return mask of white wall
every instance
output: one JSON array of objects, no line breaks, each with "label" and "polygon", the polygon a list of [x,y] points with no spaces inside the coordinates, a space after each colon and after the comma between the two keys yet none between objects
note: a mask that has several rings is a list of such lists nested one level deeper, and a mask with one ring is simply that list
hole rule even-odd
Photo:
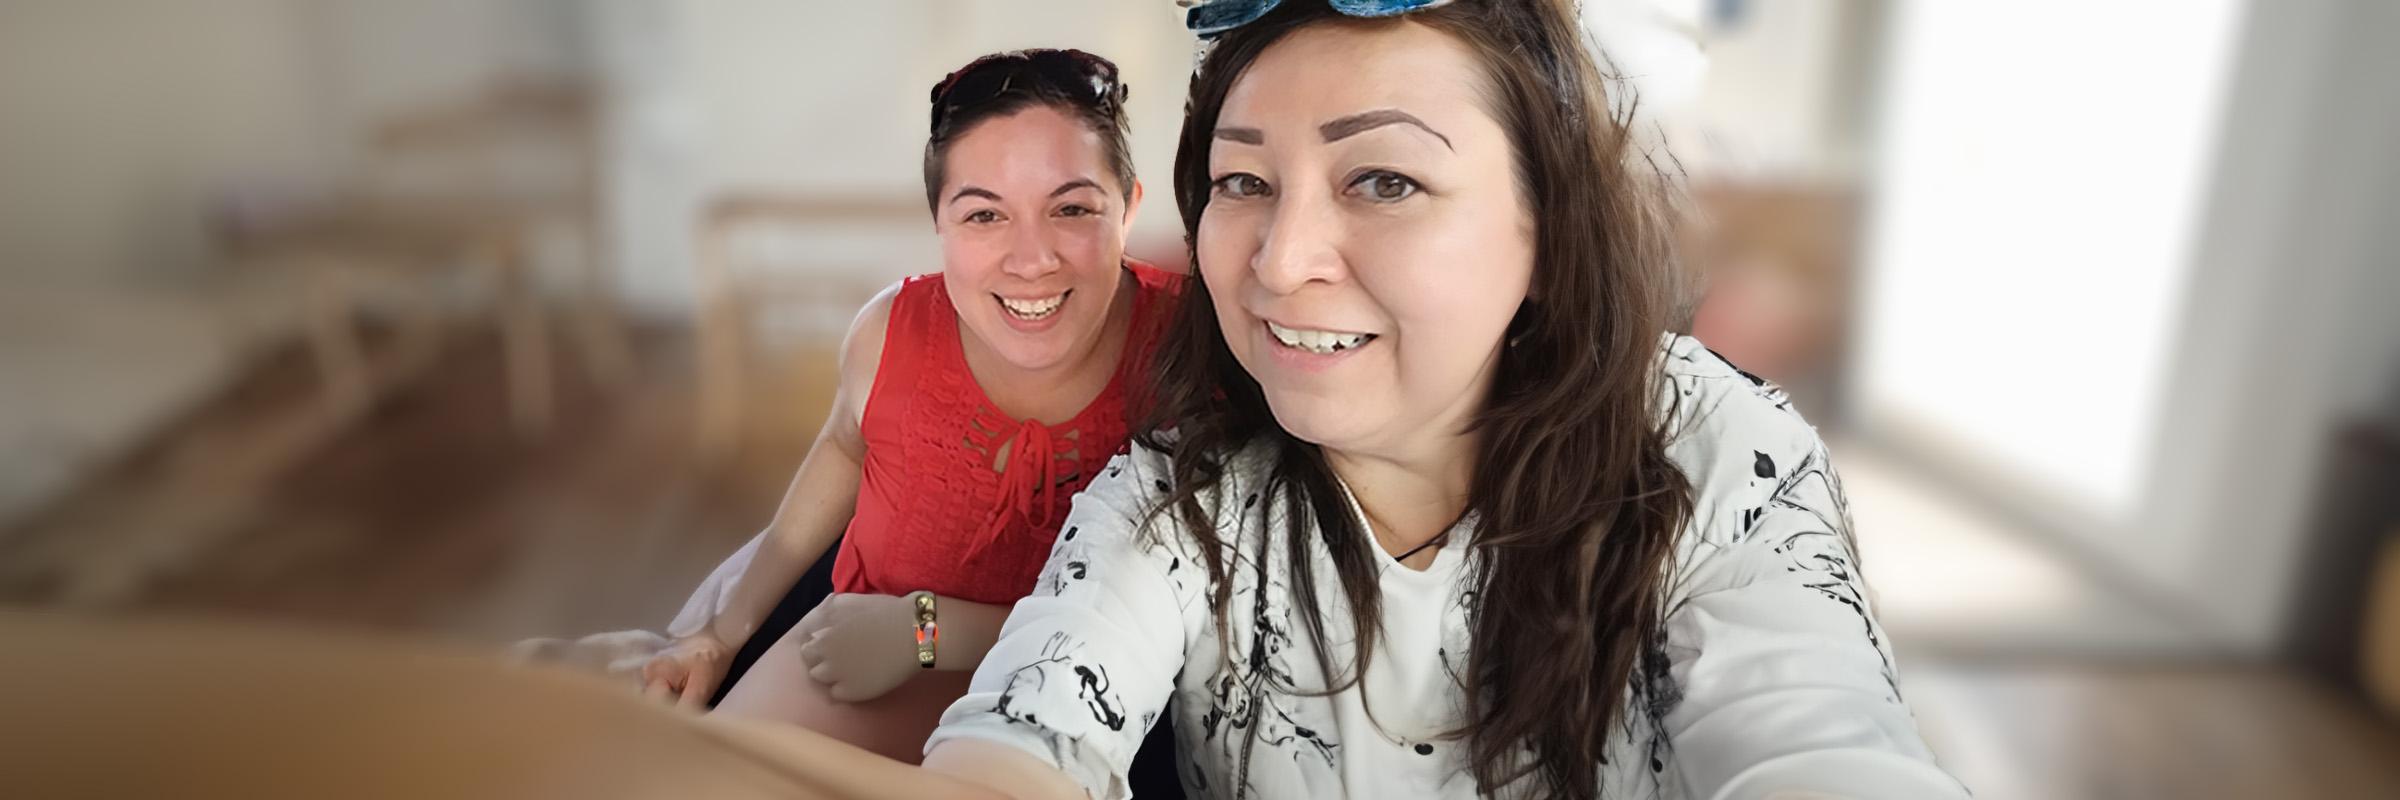
[{"label": "white wall", "polygon": [[0,4],[0,275],[20,280],[91,282],[211,279],[216,263],[205,225],[208,205],[234,187],[300,191],[334,181],[360,135],[395,111],[456,98],[501,75],[530,73],[575,75],[585,68],[580,4],[570,0],[215,0],[14,0]]},{"label": "white wall", "polygon": [[2392,322],[2394,221],[2400,134],[2399,62],[2379,40],[2400,18],[2393,4],[2374,2],[2067,2],[1966,5],[1926,1],[1900,4],[1873,225],[1854,414],[1867,430],[1911,447],[2058,534],[2060,541],[2235,651],[2265,653],[2279,643],[2326,434],[2346,413],[2390,399],[2400,326]]},{"label": "white wall", "polygon": [[2194,3],[2051,0],[2001,6],[1931,2],[1901,4],[1898,15],[1863,309],[1857,392],[1864,414],[1947,432],[1959,449],[2019,471],[2057,502],[2106,523],[2128,518],[2143,487],[2142,469],[2201,202],[2239,3],[2228,0]]},{"label": "white wall", "polygon": [[573,0],[8,0],[0,3],[0,520],[32,508],[144,440],[164,421],[209,397],[247,365],[253,346],[296,325],[297,305],[272,291],[275,280],[223,266],[208,224],[211,206],[238,188],[251,197],[311,193],[339,179],[356,142],[376,121],[408,107],[447,101],[508,73],[577,73],[584,61],[580,5]]},{"label": "white wall", "polygon": [[351,137],[367,135],[378,121],[396,109],[418,108],[450,102],[483,88],[496,78],[519,76],[575,77],[588,72],[589,44],[583,22],[584,4],[577,0],[305,0],[317,31],[312,41],[325,113],[340,126],[336,131]]},{"label": "white wall", "polygon": [[2170,549],[2153,556],[2151,573],[2218,626],[2236,647],[2262,651],[2280,644],[2299,573],[2328,436],[2336,425],[2375,405],[2392,403],[2394,365],[2400,362],[2400,328],[2392,320],[2391,303],[2400,298],[2393,229],[2400,220],[2400,150],[2399,52],[2389,47],[2389,36],[2400,29],[2400,6],[2374,0],[2295,0],[2255,6],[2245,33],[2219,162],[2194,258],[2193,285],[2172,368],[2144,524],[2179,532]]},{"label": "white wall", "polygon": [[[1857,177],[1860,138],[1858,73],[1869,43],[1857,40],[1857,30],[1874,5],[1863,0],[1751,0],[1735,25],[1718,28],[1705,17],[1693,20],[1704,29],[1705,48],[1695,55],[1704,64],[1696,93],[1680,111],[1682,132],[1676,139],[1676,157],[1698,176],[1728,179],[1852,183]],[[1635,65],[1645,74],[1655,74],[1658,66]]]},{"label": "white wall", "polygon": [[329,156],[316,108],[305,17],[295,0],[227,0],[205,3],[116,0],[17,0],[0,5],[0,277],[46,283],[191,278],[210,262],[200,211],[215,184],[245,175],[317,176],[326,168]]}]

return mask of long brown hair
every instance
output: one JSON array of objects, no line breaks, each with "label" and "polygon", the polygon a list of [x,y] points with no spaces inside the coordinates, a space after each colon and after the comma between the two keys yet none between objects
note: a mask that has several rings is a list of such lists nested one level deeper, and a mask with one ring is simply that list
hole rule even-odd
[{"label": "long brown hair", "polygon": [[[1571,10],[1552,0],[1467,0],[1393,20],[1355,20],[1332,13],[1320,0],[1288,0],[1266,18],[1222,35],[1193,76],[1174,172],[1175,190],[1194,264],[1200,219],[1210,198],[1209,145],[1226,96],[1246,68],[1271,44],[1304,26],[1425,24],[1467,43],[1482,65],[1487,109],[1510,135],[1518,187],[1536,223],[1532,290],[1509,327],[1488,400],[1471,426],[1478,452],[1467,510],[1479,520],[1471,535],[1471,651],[1464,675],[1466,737],[1477,784],[1487,793],[1529,776],[1541,796],[1594,798],[1609,736],[1633,696],[1637,713],[1656,714],[1673,702],[1660,645],[1663,590],[1675,540],[1692,512],[1691,485],[1666,454],[1667,430],[1655,360],[1674,313],[1675,274],[1661,173],[1608,105],[1603,79]],[[1173,484],[1160,510],[1171,508],[1198,545],[1213,586],[1220,641],[1228,638],[1234,558],[1200,496],[1218,487],[1233,454],[1254,447],[1265,454],[1265,486],[1285,507],[1286,584],[1333,692],[1362,678],[1380,628],[1378,555],[1350,512],[1322,451],[1279,428],[1258,385],[1229,352],[1198,269],[1183,305],[1162,342],[1151,421],[1138,436],[1143,444],[1170,454]],[[1329,550],[1355,634],[1355,660],[1339,669],[1328,661],[1325,614],[1307,556],[1313,541]]]}]

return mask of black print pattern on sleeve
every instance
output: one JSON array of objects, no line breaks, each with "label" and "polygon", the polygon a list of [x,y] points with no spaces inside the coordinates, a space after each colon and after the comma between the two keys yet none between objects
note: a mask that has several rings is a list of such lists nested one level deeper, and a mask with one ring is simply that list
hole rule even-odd
[{"label": "black print pattern on sleeve", "polygon": [[1809,453],[1782,481],[1768,504],[1773,509],[1810,516],[1812,523],[1785,535],[1773,550],[1787,559],[1787,571],[1802,574],[1803,586],[1854,611],[1865,635],[1882,662],[1882,672],[1890,692],[1888,702],[1902,702],[1891,657],[1882,638],[1882,632],[1869,611],[1854,558],[1850,516],[1840,482],[1822,448]]},{"label": "black print pattern on sleeve", "polygon": [[1078,657],[1083,648],[1071,635],[1061,632],[1052,634],[1039,653],[1041,657],[1010,672],[991,712],[1002,718],[1038,731],[1047,743],[1056,764],[1064,765],[1078,761],[1081,741],[1057,720],[1043,721],[1035,710],[1046,693],[1070,687],[1076,691],[1075,699],[1091,712],[1095,721],[1113,731],[1122,730],[1124,721],[1122,697],[1114,696],[1105,665],[1083,663]]},{"label": "black print pattern on sleeve", "polygon": [[1090,564],[1093,559],[1089,537],[1078,538],[1081,529],[1071,526],[1054,541],[1052,550],[1035,582],[1035,590],[1054,596],[1063,595],[1071,582],[1086,580],[1092,575]]},{"label": "black print pattern on sleeve", "polygon": [[1077,696],[1092,712],[1095,720],[1112,731],[1122,731],[1126,718],[1111,699],[1110,686],[1105,667],[1076,665],[1072,668],[1081,682]]}]

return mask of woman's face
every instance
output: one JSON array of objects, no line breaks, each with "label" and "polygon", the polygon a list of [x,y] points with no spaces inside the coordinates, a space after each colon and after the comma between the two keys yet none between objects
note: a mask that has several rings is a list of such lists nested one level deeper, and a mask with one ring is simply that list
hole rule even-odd
[{"label": "woman's face", "polygon": [[1034,105],[1012,115],[985,120],[954,140],[946,155],[944,184],[937,195],[936,229],[942,240],[946,288],[964,326],[1007,363],[1031,371],[1066,365],[1102,336],[1120,274],[1125,235],[1134,211],[1107,161],[1101,136],[1073,116],[1046,105]]},{"label": "woman's face", "polygon": [[1279,424],[1300,439],[1348,454],[1400,457],[1459,433],[1485,400],[1508,322],[1526,298],[1533,270],[1533,227],[1515,182],[1513,153],[1503,128],[1482,106],[1481,68],[1465,45],[1424,25],[1404,23],[1371,26],[1317,25],[1293,32],[1263,52],[1231,89],[1218,119],[1208,160],[1213,192],[1197,231],[1197,258],[1230,351],[1261,386]]}]

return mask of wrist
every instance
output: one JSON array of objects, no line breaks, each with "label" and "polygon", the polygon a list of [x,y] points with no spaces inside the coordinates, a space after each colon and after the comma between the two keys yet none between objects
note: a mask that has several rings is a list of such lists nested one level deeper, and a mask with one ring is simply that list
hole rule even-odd
[{"label": "wrist", "polygon": [[938,597],[930,592],[919,590],[904,597],[911,611],[912,629],[917,666],[924,671],[937,667],[939,631],[937,619],[938,613]]},{"label": "wrist", "polygon": [[744,624],[738,621],[719,617],[701,629],[697,635],[702,635],[714,640],[718,644],[728,648],[734,648],[747,641],[750,632],[755,629],[755,624]]}]

